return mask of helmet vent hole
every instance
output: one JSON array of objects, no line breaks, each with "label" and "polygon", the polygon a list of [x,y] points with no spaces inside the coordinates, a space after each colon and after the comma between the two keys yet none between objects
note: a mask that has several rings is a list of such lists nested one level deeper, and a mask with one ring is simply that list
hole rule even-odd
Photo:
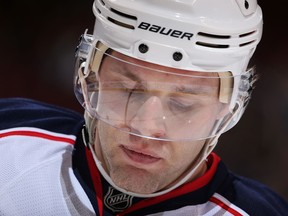
[{"label": "helmet vent hole", "polygon": [[[206,47],[211,48],[218,48],[222,49],[229,48],[229,44],[221,44],[220,41],[224,42],[222,41],[226,39],[228,40],[232,37],[229,35],[219,35],[202,32],[200,32],[198,33],[199,39],[196,43],[197,45]],[[212,43],[211,44],[210,39],[215,40],[219,40],[219,43]]]},{"label": "helmet vent hole", "polygon": [[105,2],[102,0],[99,1],[101,2],[103,6],[105,6]]},{"label": "helmet vent hole", "polygon": [[218,48],[222,49],[229,48],[229,45],[227,44],[215,44],[209,43],[198,41],[196,43],[197,45],[206,47],[211,48]]},{"label": "helmet vent hole", "polygon": [[255,33],[255,31],[253,31],[239,35],[239,37],[245,37],[251,35]]},{"label": "helmet vent hole", "polygon": [[121,22],[110,17],[106,18],[111,22],[119,26],[130,29],[135,29],[135,27],[131,25]]},{"label": "helmet vent hole", "polygon": [[173,53],[173,58],[175,61],[179,61],[182,60],[183,56],[182,53],[178,52],[174,52],[176,53]]},{"label": "helmet vent hole", "polygon": [[248,9],[249,9],[249,4],[247,0],[245,0],[245,8]]},{"label": "helmet vent hole", "polygon": [[138,48],[139,51],[144,54],[144,53],[148,52],[149,48],[146,44],[140,44]]},{"label": "helmet vent hole", "polygon": [[136,20],[137,20],[137,17],[135,16],[130,15],[119,11],[112,8],[110,9],[111,11],[112,12],[118,15],[129,19]]},{"label": "helmet vent hole", "polygon": [[[130,23],[129,22],[129,20],[133,20],[137,20],[137,17],[121,12],[112,8],[110,8],[111,13],[112,12],[111,16],[107,17],[108,20],[113,23],[119,26],[130,29],[135,29],[135,27]],[[119,16],[120,16],[126,19],[122,19],[121,18],[121,22]]]},{"label": "helmet vent hole", "polygon": [[239,45],[241,47],[246,46],[253,43],[254,42],[256,41],[254,40],[252,41],[248,41],[250,42],[243,43]]},{"label": "helmet vent hole", "polygon": [[223,39],[228,39],[232,36],[228,35],[218,35],[212,34],[201,32],[199,32],[198,35],[201,36],[212,38]]},{"label": "helmet vent hole", "polygon": [[101,10],[98,8],[96,8],[98,13],[101,14]]}]

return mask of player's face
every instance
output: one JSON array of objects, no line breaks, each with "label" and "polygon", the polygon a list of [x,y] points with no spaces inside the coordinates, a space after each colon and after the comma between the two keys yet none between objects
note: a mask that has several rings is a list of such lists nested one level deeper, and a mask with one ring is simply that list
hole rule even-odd
[{"label": "player's face", "polygon": [[[218,100],[219,80],[194,77],[179,76],[167,73],[157,73],[147,70],[145,67],[151,67],[162,71],[164,67],[150,64],[123,56],[119,56],[123,59],[142,66],[146,66],[141,68],[115,61],[111,58],[104,59],[99,76],[99,99],[97,111],[105,121],[98,121],[97,129],[96,154],[103,164],[107,172],[116,185],[133,192],[140,193],[152,193],[167,187],[174,182],[190,168],[204,145],[205,139],[191,141],[192,138],[209,136],[221,109],[223,108]],[[173,69],[173,73],[177,74],[178,70]]]}]

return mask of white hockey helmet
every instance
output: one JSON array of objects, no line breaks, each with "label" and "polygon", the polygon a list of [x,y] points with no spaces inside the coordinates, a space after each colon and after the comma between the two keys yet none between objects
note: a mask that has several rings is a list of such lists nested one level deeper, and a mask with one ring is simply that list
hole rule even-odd
[{"label": "white hockey helmet", "polygon": [[214,71],[230,71],[235,75],[242,73],[246,69],[247,64],[257,45],[260,40],[262,33],[262,12],[256,0],[218,0],[214,1],[206,0],[152,0],[148,1],[142,0],[95,0],[93,7],[93,11],[96,17],[95,27],[93,34],[96,40],[99,40],[109,47],[123,54],[157,64],[189,70],[207,72]]}]

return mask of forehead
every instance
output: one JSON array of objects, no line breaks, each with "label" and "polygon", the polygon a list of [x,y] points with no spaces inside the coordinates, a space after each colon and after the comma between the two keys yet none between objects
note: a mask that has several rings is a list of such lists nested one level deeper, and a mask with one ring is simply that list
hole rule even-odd
[{"label": "forehead", "polygon": [[138,59],[127,56],[120,53],[116,51],[111,51],[108,58],[106,56],[106,59],[111,67],[117,67],[118,69],[137,76],[142,79],[147,79],[151,78],[153,79],[157,78],[162,79],[167,82],[170,78],[175,83],[197,82],[198,84],[203,83],[207,83],[212,84],[218,86],[219,82],[219,76],[217,72],[203,72],[184,70],[176,68],[168,67],[148,62]]}]

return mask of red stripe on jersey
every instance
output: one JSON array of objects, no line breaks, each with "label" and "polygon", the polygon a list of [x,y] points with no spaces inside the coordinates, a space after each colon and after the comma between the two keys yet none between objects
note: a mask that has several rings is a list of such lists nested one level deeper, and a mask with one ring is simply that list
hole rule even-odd
[{"label": "red stripe on jersey", "polygon": [[215,197],[212,197],[208,200],[216,204],[230,213],[235,216],[242,216],[242,214],[237,211],[226,204],[222,201]]},{"label": "red stripe on jersey", "polygon": [[25,136],[36,137],[51,140],[56,141],[63,142],[71,144],[74,144],[75,142],[76,141],[70,138],[61,137],[52,135],[39,132],[33,131],[10,131],[8,132],[0,133],[0,138],[11,136]]}]

